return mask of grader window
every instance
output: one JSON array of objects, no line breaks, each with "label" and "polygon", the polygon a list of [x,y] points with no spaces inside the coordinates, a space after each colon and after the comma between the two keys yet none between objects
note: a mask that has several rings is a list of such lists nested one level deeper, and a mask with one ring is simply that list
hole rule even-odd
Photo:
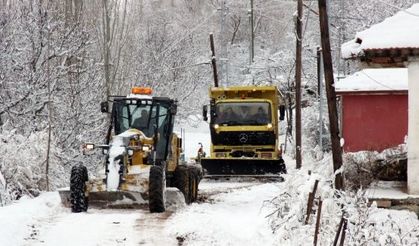
[{"label": "grader window", "polygon": [[115,130],[116,134],[122,133],[130,128],[135,128],[142,131],[146,136],[151,137],[153,134],[151,119],[150,115],[152,106],[146,103],[145,104],[139,103],[141,104],[133,104],[129,101],[123,101],[115,103]]}]

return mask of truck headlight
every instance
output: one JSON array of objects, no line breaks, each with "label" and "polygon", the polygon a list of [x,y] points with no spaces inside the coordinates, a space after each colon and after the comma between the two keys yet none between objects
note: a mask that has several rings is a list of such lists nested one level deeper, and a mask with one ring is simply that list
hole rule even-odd
[{"label": "truck headlight", "polygon": [[143,146],[142,149],[142,151],[147,152],[148,152],[152,149],[148,146]]},{"label": "truck headlight", "polygon": [[214,124],[214,129],[218,129],[219,127],[219,125],[218,124]]},{"label": "truck headlight", "polygon": [[267,126],[268,129],[271,129],[272,128],[272,124],[270,123],[268,123]]}]

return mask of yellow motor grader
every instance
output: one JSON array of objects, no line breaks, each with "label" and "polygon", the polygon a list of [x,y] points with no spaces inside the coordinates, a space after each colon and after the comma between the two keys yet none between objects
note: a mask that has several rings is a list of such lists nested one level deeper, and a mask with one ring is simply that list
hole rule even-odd
[{"label": "yellow motor grader", "polygon": [[[174,119],[177,109],[176,101],[165,97],[152,97],[152,88],[134,87],[129,95],[125,97],[121,96],[112,97],[111,102],[101,102],[101,112],[111,113],[111,122],[107,136],[106,144],[84,144],[83,152],[101,148],[106,157],[106,163],[98,178],[89,179],[86,166],[80,165],[72,166],[70,182],[70,190],[59,192],[63,201],[69,203],[73,212],[82,212],[87,210],[89,204],[94,204],[103,207],[110,207],[120,205],[131,206],[148,204],[150,212],[164,212],[166,208],[165,202],[166,198],[166,187],[176,187],[184,194],[186,203],[194,202],[197,198],[198,185],[202,177],[202,168],[198,165],[188,165],[180,160],[182,141],[173,131]],[[109,112],[110,107],[112,103],[111,112]]]}]

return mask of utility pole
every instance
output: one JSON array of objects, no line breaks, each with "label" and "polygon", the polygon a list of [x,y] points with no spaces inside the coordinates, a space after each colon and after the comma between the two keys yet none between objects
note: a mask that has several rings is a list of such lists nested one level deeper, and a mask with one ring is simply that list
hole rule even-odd
[{"label": "utility pole", "polygon": [[[333,68],[330,44],[329,27],[327,8],[326,0],[319,0],[319,14],[320,20],[321,38],[323,59],[326,88],[327,99],[329,116],[330,130],[331,140],[332,144],[333,166],[335,172],[341,168],[342,164],[342,150],[340,145],[340,141],[338,120],[338,116],[335,90],[334,83]],[[344,188],[342,173],[337,173],[335,176],[335,188],[340,190]]]},{"label": "utility pole", "polygon": [[220,83],[222,84],[223,75],[225,75],[225,62],[223,58],[225,57],[225,41],[224,43],[225,37],[225,0],[221,0],[220,19],[220,30],[219,41],[221,49],[220,55],[220,71],[219,69]]},{"label": "utility pole", "polygon": [[296,167],[297,169],[301,168],[302,163],[301,152],[301,81],[302,59],[302,19],[303,5],[302,0],[298,0],[297,5],[296,33],[296,63],[295,76],[296,110],[296,120],[295,124],[296,130]]},{"label": "utility pole", "polygon": [[250,10],[248,11],[250,27],[251,32],[249,33],[251,34],[250,37],[250,59],[249,64],[252,64],[254,60],[254,21],[253,14],[254,10],[253,5],[253,0],[250,0]]},{"label": "utility pole", "polygon": [[323,61],[320,47],[318,47],[317,50],[317,65],[318,83],[318,87],[319,107],[319,146],[322,151],[323,151],[323,70],[324,72],[323,65]]},{"label": "utility pole", "polygon": [[219,86],[218,79],[217,69],[216,64],[215,50],[213,34],[211,32],[210,34],[210,46],[212,54],[212,56],[211,60],[213,71],[214,82],[214,86],[217,87]]},{"label": "utility pole", "polygon": [[228,13],[228,9],[226,6],[226,0],[222,0],[221,3],[221,10],[220,8],[221,13],[220,20],[221,20],[220,25],[220,45],[221,47],[220,58],[219,60],[221,63],[219,74],[220,80],[221,78],[220,84],[222,84],[222,77],[224,80],[224,85],[228,87],[228,51],[226,35],[225,30],[226,17]]}]

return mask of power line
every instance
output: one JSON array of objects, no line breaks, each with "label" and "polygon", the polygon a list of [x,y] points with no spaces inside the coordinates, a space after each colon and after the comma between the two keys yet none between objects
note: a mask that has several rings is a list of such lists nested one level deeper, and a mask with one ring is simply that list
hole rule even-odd
[{"label": "power line", "polygon": [[364,70],[361,70],[362,73],[374,82],[382,86],[391,90],[395,90],[397,89],[388,86],[383,83],[380,82],[375,79],[367,74]]},{"label": "power line", "polygon": [[162,56],[167,52],[174,48],[177,45],[191,34],[194,32],[203,25],[213,16],[218,12],[216,10],[206,18],[204,20],[194,27],[188,32],[183,36],[177,40],[172,43],[171,45],[161,52],[160,56]]}]

